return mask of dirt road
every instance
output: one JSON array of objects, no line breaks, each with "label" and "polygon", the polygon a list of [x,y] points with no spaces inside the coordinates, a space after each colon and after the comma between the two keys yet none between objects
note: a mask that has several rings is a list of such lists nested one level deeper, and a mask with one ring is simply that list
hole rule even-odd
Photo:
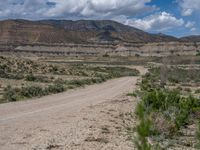
[{"label": "dirt road", "polygon": [[[98,116],[97,111],[90,111],[95,107],[99,105],[108,103],[114,100],[121,100],[128,92],[133,90],[137,81],[138,77],[126,77],[122,78],[116,79],[97,85],[94,85],[79,89],[74,90],[59,94],[48,96],[33,100],[13,103],[3,104],[0,105],[0,149],[4,150],[43,149],[85,149],[80,146],[81,141],[83,142],[86,138],[83,134],[87,133],[88,127],[91,121],[91,117],[97,117],[96,119],[98,120]],[[72,144],[76,146],[78,142],[79,147],[72,148]],[[84,119],[87,115],[89,117]],[[102,147],[98,149],[104,149]],[[86,120],[82,122],[81,120]],[[87,119],[90,118],[90,121]]]}]

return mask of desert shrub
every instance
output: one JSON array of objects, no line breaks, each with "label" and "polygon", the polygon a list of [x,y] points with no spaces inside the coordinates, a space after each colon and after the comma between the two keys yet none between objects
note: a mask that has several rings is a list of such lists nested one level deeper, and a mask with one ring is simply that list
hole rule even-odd
[{"label": "desert shrub", "polygon": [[36,79],[36,77],[32,74],[28,74],[27,76],[26,74],[25,80],[28,81],[35,81]]},{"label": "desert shrub", "polygon": [[49,94],[53,94],[58,93],[65,91],[65,87],[61,84],[55,84],[51,85],[47,86],[49,87],[43,88],[38,86],[22,87],[21,92],[20,90],[20,95],[25,98],[39,97],[44,96]]},{"label": "desert shrub", "polygon": [[131,92],[133,93],[128,93],[127,96],[130,96],[137,97],[138,93],[137,95],[137,92]]},{"label": "desert shrub", "polygon": [[146,79],[143,79],[140,86],[141,90],[146,91],[150,89],[151,89],[151,84],[148,83],[150,82]]},{"label": "desert shrub", "polygon": [[190,89],[192,88],[184,88],[184,91],[189,92],[193,91]]},{"label": "desert shrub", "polygon": [[[167,67],[165,71],[166,72],[165,77],[167,80],[168,81],[172,83],[187,83],[191,81],[199,82],[200,71],[197,69],[184,69],[176,67],[167,68],[169,67]],[[145,76],[147,78],[155,81],[159,81],[161,78],[160,73],[161,75],[161,68],[151,68],[153,69],[149,69],[149,74]]]},{"label": "desert shrub", "polygon": [[75,80],[67,81],[67,84],[72,86],[79,87],[86,85],[90,85],[96,83],[100,83],[104,81],[105,81],[105,79],[99,78],[94,78],[90,79],[86,79],[80,80]]},{"label": "desert shrub", "polygon": [[198,129],[196,133],[197,144],[194,146],[198,149],[200,149],[200,120],[198,123]]},{"label": "desert shrub", "polygon": [[197,89],[195,92],[196,94],[199,93],[200,93],[200,89]]},{"label": "desert shrub", "polygon": [[68,81],[67,84],[69,85],[73,85],[77,87],[83,86],[85,81],[81,80],[70,80],[72,81]]},{"label": "desert shrub", "polygon": [[46,82],[44,83],[50,82],[50,78],[49,80],[48,77],[44,76],[35,76],[31,73],[27,75],[26,74],[25,79],[26,81],[37,82]]},{"label": "desert shrub", "polygon": [[143,103],[139,103],[141,104],[138,104],[136,109],[136,113],[140,121],[136,128],[137,134],[135,138],[135,143],[137,147],[138,150],[151,150],[152,148],[150,144],[148,142],[147,138],[150,136],[151,128],[152,125],[150,120],[146,117],[146,113],[145,113],[146,111]]},{"label": "desert shrub", "polygon": [[152,122],[151,119],[148,114],[149,114],[148,109],[145,108],[145,103],[144,105],[143,101],[139,103],[136,108],[136,113],[138,117],[139,121],[139,123],[136,127],[136,133],[137,133],[135,137],[135,144],[138,150],[160,150],[161,148],[160,146],[156,144],[157,145],[152,145],[148,143],[148,140],[149,136],[158,134],[157,133],[157,129],[156,131],[155,127]]},{"label": "desert shrub", "polygon": [[58,66],[52,65],[50,71],[51,72],[55,74],[57,74],[59,70]]},{"label": "desert shrub", "polygon": [[176,77],[170,77],[168,78],[169,82],[175,83],[179,83],[181,81]]},{"label": "desert shrub", "polygon": [[106,53],[106,54],[103,55],[103,57],[110,57],[110,55]]},{"label": "desert shrub", "polygon": [[19,100],[18,99],[18,95],[17,97],[18,93],[17,95],[17,89],[13,88],[9,85],[10,86],[7,86],[4,90],[3,99],[11,102]]},{"label": "desert shrub", "polygon": [[96,77],[100,79],[101,81],[102,79],[102,82],[109,80],[107,79],[112,79],[113,77],[112,76],[108,74],[96,73],[95,76]]},{"label": "desert shrub", "polygon": [[110,78],[113,78],[127,76],[135,76],[139,75],[139,71],[138,70],[124,67],[98,67],[100,66],[96,67],[92,67],[80,66],[79,67],[75,68],[79,70],[80,73],[82,69],[83,70],[86,70],[83,72],[87,71],[85,72],[94,72],[96,75],[101,74],[110,76]]},{"label": "desert shrub", "polygon": [[196,56],[200,56],[200,52],[197,52]]},{"label": "desert shrub", "polygon": [[[66,82],[66,81],[60,78],[57,79],[53,81],[55,82],[52,83],[57,84],[65,84]],[[52,81],[54,78],[51,78]]]},{"label": "desert shrub", "polygon": [[45,87],[45,90],[44,90],[46,94],[51,93],[55,94],[56,93],[60,93],[65,91],[65,88],[63,84],[57,84],[59,83],[53,85],[49,85],[46,89]]},{"label": "desert shrub", "polygon": [[[141,146],[137,149],[142,149],[141,147],[148,149],[154,147],[149,145],[145,139],[152,138],[154,142],[160,142],[165,139],[172,139],[178,135],[179,137],[180,129],[185,128],[190,124],[195,122],[195,120],[199,119],[200,105],[200,99],[190,96],[181,95],[183,88],[178,87],[177,89],[171,90],[165,88],[159,85],[160,77],[160,68],[153,68],[144,76],[142,81],[140,85],[140,92],[141,100],[138,105],[136,113],[138,117],[140,122],[136,129],[137,132],[136,141],[140,141],[135,144]],[[167,75],[167,81],[175,83],[186,83],[186,81],[196,80],[199,74],[200,73],[196,73],[196,70],[190,70],[190,71],[182,69],[172,68],[168,68]],[[145,117],[141,117],[140,113],[142,110]],[[185,89],[189,92],[191,92],[191,89]],[[197,89],[196,93],[200,92]],[[138,126],[141,128],[138,131]],[[144,132],[146,134],[140,134]],[[151,125],[147,124],[151,123]],[[148,130],[146,129],[148,126]],[[142,125],[145,124],[146,126]]]},{"label": "desert shrub", "polygon": [[22,87],[20,93],[21,96],[27,98],[29,98],[41,96],[45,95],[43,88],[42,88],[38,86],[31,86],[29,87]]},{"label": "desert shrub", "polygon": [[181,91],[184,89],[180,86],[179,86],[175,89],[180,92]]},{"label": "desert shrub", "polygon": [[[193,96],[185,97],[181,97],[180,93],[177,91],[172,90],[172,91],[162,89],[164,90],[154,90],[145,94],[142,99],[142,102],[144,106],[145,111],[148,111],[149,116],[153,112],[161,113],[166,118],[164,119],[171,121],[173,125],[174,124],[176,125],[174,131],[178,131],[181,127],[187,125],[189,122],[189,118],[200,106],[200,100],[192,97]],[[155,121],[158,118],[154,118]],[[167,134],[165,135],[169,135],[171,134]],[[176,134],[176,132],[173,133]]]},{"label": "desert shrub", "polygon": [[6,87],[4,90],[4,92],[3,99],[7,101],[15,101],[27,98],[39,97],[44,96],[49,94],[53,94],[58,93],[65,91],[65,89],[64,85],[60,84],[54,84],[52,85],[47,86],[49,87],[44,88],[37,86],[33,86],[18,88],[13,88],[10,86]]},{"label": "desert shrub", "polygon": [[0,76],[1,78],[14,79],[19,80],[24,78],[24,76],[22,74],[18,73],[8,73],[1,70],[0,71]]},{"label": "desert shrub", "polygon": [[140,54],[135,54],[136,57],[140,57]]}]

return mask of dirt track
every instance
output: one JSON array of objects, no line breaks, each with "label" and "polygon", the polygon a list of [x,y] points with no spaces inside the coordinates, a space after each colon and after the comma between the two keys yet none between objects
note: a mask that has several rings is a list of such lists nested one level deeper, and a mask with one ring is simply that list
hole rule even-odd
[{"label": "dirt track", "polygon": [[[48,96],[30,101],[26,101],[13,103],[4,104],[0,105],[0,149],[6,150],[27,149],[84,149],[84,146],[79,145],[78,147],[73,148],[70,146],[85,140],[84,138],[81,138],[82,134],[89,132],[87,128],[91,123],[91,118],[97,118],[97,122],[100,115],[94,108],[101,105],[105,107],[105,106],[110,105],[113,101],[117,100],[119,101],[126,97],[126,93],[133,90],[137,81],[138,77],[123,77],[125,78],[114,79],[102,84],[89,86],[84,88],[78,89],[55,95]],[[104,149],[101,147],[89,147],[85,146],[89,149]],[[115,108],[119,107],[120,110],[122,105],[120,104],[115,107]],[[99,108],[99,112],[103,111],[101,107]],[[112,104],[111,107],[116,106]],[[81,119],[84,122],[80,122]],[[90,121],[87,119],[90,118]],[[58,145],[56,144],[61,143]]]}]

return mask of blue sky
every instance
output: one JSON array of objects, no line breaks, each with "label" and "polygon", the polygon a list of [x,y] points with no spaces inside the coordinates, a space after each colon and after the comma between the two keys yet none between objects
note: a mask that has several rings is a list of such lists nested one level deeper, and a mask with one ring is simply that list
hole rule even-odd
[{"label": "blue sky", "polygon": [[135,27],[148,32],[155,33],[162,33],[171,35],[179,37],[181,36],[194,35],[200,34],[200,28],[199,30],[200,20],[200,0],[0,0],[0,20],[9,19],[27,19],[31,20],[52,19],[68,19],[72,20],[85,19],[105,19],[114,20],[122,23],[128,25]]}]

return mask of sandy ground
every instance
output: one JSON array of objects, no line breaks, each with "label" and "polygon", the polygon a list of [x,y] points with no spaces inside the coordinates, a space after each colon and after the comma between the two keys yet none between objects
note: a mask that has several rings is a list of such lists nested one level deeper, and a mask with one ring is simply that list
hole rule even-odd
[{"label": "sandy ground", "polygon": [[[122,150],[120,149],[126,150],[133,149],[133,146],[131,142],[127,140],[127,136],[123,127],[124,123],[123,114],[130,112],[134,109],[135,103],[132,98],[125,95],[129,92],[132,91],[136,88],[136,84],[139,77],[125,77],[123,78],[115,79],[98,85],[94,85],[83,88],[70,91],[33,100],[4,104],[0,105],[0,149],[5,150],[49,149],[57,149],[88,150],[93,149],[98,150]],[[145,72],[143,68],[137,68],[140,69],[142,74]]]}]

